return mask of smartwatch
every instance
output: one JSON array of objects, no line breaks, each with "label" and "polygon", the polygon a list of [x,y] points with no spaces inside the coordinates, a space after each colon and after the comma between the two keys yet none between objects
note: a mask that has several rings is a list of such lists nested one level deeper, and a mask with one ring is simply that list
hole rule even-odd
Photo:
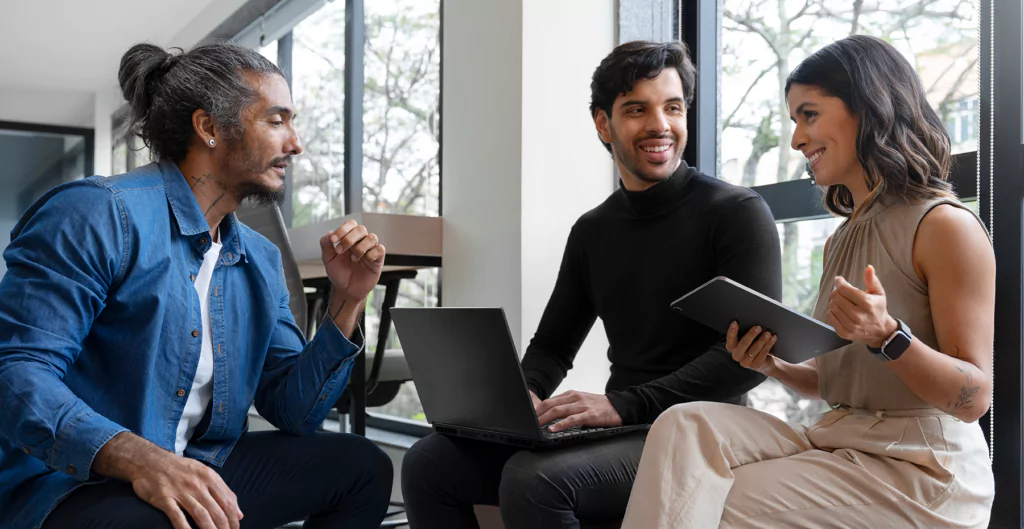
[{"label": "smartwatch", "polygon": [[910,329],[903,321],[896,319],[898,326],[897,330],[887,338],[880,348],[875,348],[868,346],[867,349],[877,358],[882,361],[892,361],[898,359],[910,346],[912,342],[912,334]]}]

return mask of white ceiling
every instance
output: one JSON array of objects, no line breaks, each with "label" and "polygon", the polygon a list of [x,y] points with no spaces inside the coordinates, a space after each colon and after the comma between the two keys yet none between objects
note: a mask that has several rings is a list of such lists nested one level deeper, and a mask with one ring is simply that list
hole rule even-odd
[{"label": "white ceiling", "polygon": [[[36,92],[55,94],[57,99],[75,100],[101,93],[115,92],[117,85],[117,71],[121,56],[132,45],[139,42],[148,42],[164,46],[178,45],[187,48],[197,42],[243,4],[245,0],[0,0],[5,29],[0,32],[0,94]],[[30,120],[38,122],[53,122],[53,118]],[[81,119],[72,115],[69,120]]]},{"label": "white ceiling", "polygon": [[3,74],[1,83],[55,89],[95,89],[105,84],[115,83],[120,57],[132,44],[143,41],[165,45],[213,0],[1,0],[6,21],[14,21],[0,35],[0,70]]}]

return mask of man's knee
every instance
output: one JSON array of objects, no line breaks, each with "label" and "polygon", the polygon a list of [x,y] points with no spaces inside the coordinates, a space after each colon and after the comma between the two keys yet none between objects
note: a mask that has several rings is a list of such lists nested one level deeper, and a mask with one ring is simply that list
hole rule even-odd
[{"label": "man's knee", "polygon": [[549,505],[558,504],[564,507],[567,500],[570,496],[568,471],[564,464],[554,460],[556,453],[523,451],[514,455],[504,466],[499,487],[499,504],[504,512],[508,508],[513,509],[524,503],[535,505]]},{"label": "man's knee", "polygon": [[363,437],[358,437],[356,452],[361,462],[359,467],[366,476],[375,484],[374,489],[384,493],[389,499],[394,477],[394,466],[392,460],[381,448],[371,441]]},{"label": "man's knee", "polygon": [[[364,437],[347,434],[317,434],[323,436],[317,442],[317,448],[320,452],[315,458],[321,482],[333,489],[332,502],[344,501],[347,491],[358,490],[361,501],[373,503],[389,502],[394,478],[394,468],[390,457],[373,442]],[[350,479],[339,481],[336,477],[348,475]],[[334,483],[343,488],[331,487]],[[343,483],[355,485],[351,487]]]},{"label": "man's knee", "polygon": [[445,477],[445,469],[451,469],[454,463],[449,452],[454,450],[449,439],[441,435],[435,433],[424,438],[415,443],[403,456],[401,472],[401,484],[404,497],[415,496],[425,491],[434,490],[439,480]]}]

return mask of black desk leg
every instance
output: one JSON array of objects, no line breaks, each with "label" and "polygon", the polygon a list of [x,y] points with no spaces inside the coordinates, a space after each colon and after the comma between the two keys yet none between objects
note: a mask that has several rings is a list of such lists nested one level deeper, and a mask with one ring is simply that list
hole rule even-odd
[{"label": "black desk leg", "polygon": [[[350,383],[351,393],[351,401],[349,417],[351,429],[351,433],[361,436],[365,436],[366,402],[366,368],[365,364],[366,354],[365,349],[354,362]],[[361,342],[355,345],[363,345],[365,341],[365,334],[358,333],[354,337]],[[360,318],[360,325],[365,333],[365,313]]]}]

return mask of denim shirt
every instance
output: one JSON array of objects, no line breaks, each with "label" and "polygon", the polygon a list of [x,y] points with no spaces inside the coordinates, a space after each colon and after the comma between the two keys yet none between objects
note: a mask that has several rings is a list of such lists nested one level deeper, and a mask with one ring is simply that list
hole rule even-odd
[{"label": "denim shirt", "polygon": [[[11,243],[3,254],[8,269],[0,284],[0,528],[38,528],[60,500],[81,485],[103,480],[90,471],[99,449],[117,433],[128,430],[172,452],[177,428],[200,357],[203,329],[198,295],[192,283],[211,244],[208,222],[175,163],[165,160],[113,178],[93,177],[58,186],[34,203],[11,232]],[[280,430],[297,435],[314,433],[346,386],[357,349],[327,317],[313,340],[307,344],[292,316],[278,248],[229,214],[219,226],[223,248],[211,280],[209,306],[214,357],[212,401],[184,455],[220,467],[247,426],[249,405]]]}]

